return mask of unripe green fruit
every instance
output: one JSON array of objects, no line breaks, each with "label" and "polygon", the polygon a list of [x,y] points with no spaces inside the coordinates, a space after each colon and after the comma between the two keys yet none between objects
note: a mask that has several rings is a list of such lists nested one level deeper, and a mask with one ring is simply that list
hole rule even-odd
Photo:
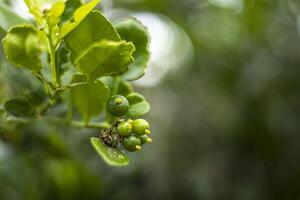
[{"label": "unripe green fruit", "polygon": [[126,114],[129,108],[129,103],[127,99],[123,96],[119,95],[114,95],[116,96],[112,96],[109,101],[107,107],[108,112],[114,116],[118,117],[122,116]]},{"label": "unripe green fruit", "polygon": [[138,135],[141,136],[145,134],[149,134],[151,133],[150,129],[150,125],[149,124],[146,120],[142,119],[137,119],[132,122],[132,124],[133,132]]},{"label": "unripe green fruit", "polygon": [[146,133],[145,135],[139,136],[139,137],[141,141],[141,143],[142,145],[146,143],[151,143],[152,141],[152,140]]},{"label": "unripe green fruit", "polygon": [[126,136],[130,135],[130,134],[132,131],[132,124],[128,123],[130,122],[124,121],[122,122],[120,122],[117,127],[118,133],[118,134],[122,136]]},{"label": "unripe green fruit", "polygon": [[127,136],[129,137],[124,138],[123,143],[124,146],[127,150],[132,152],[141,150],[141,141],[138,137],[131,135],[132,136]]}]

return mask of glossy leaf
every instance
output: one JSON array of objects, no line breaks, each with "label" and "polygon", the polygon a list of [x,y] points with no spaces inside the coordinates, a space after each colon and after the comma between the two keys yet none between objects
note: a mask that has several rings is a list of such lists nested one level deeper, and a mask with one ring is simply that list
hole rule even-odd
[{"label": "glossy leaf", "polygon": [[130,66],[128,72],[127,72],[122,76],[124,80],[127,80],[131,81],[136,80],[143,76],[145,73],[145,68],[146,68],[149,57],[150,54],[148,49],[149,39],[149,34],[147,28],[139,21],[133,18],[128,19],[120,22],[116,24],[115,23],[115,27],[122,40],[124,40],[128,42],[132,42],[135,46],[136,50],[134,54],[133,53],[134,60],[133,64]]},{"label": "glossy leaf", "polygon": [[85,123],[88,123],[90,118],[99,115],[103,110],[109,97],[109,91],[108,87],[103,84],[101,81],[95,83],[78,85],[72,88],[71,87],[71,92],[73,104],[77,109],[79,113],[83,116]]},{"label": "glossy leaf", "polygon": [[129,115],[127,116],[133,117],[137,117],[142,116],[146,114],[150,111],[150,104],[146,101],[142,101],[142,102],[131,105],[129,109],[127,114]]},{"label": "glossy leaf", "polygon": [[129,102],[131,105],[145,101],[144,95],[143,97],[141,94],[137,93],[132,93],[126,96],[126,97]]},{"label": "glossy leaf", "polygon": [[40,55],[41,57],[41,51],[39,43],[39,38],[37,34],[37,30],[33,27],[29,25],[19,25],[21,26],[16,26],[10,29],[6,36],[3,40],[3,45],[4,51],[9,62],[19,67],[23,67],[28,69],[34,72],[40,71],[42,67],[41,60]]},{"label": "glossy leaf", "polygon": [[0,5],[0,26],[3,30],[7,31],[13,26],[20,24],[30,24],[29,22],[19,16],[9,9],[2,5]]},{"label": "glossy leaf", "polygon": [[78,27],[71,32],[71,33],[66,36],[65,40],[68,47],[71,51],[72,53],[71,58],[72,56],[73,61],[78,57],[80,53],[88,47],[92,45],[92,44],[101,40],[107,40],[120,41],[120,39],[116,31],[110,22],[98,11],[92,11],[78,26]]},{"label": "glossy leaf", "polygon": [[103,160],[105,162],[109,165],[111,166],[115,166],[119,167],[128,165],[129,164],[129,160],[127,155],[123,152],[120,150],[111,148],[102,143],[102,142],[99,138],[93,137],[90,140],[91,143],[94,148],[99,155]]},{"label": "glossy leaf", "polygon": [[68,34],[79,25],[84,18],[93,10],[100,1],[101,0],[91,0],[90,2],[79,7],[74,13],[72,19],[66,22],[62,27],[60,31],[59,38],[60,39],[64,38],[67,34]]},{"label": "glossy leaf", "polygon": [[144,115],[150,111],[150,105],[141,94],[137,93],[132,93],[126,96],[126,97],[130,104],[130,107],[127,114],[131,117],[138,117]]},{"label": "glossy leaf", "polygon": [[78,58],[75,62],[75,64],[79,71],[81,72],[92,80],[102,76],[118,75],[123,73],[128,70],[128,65],[132,63],[133,59],[132,54],[134,51],[134,46],[132,43],[128,43],[124,41],[117,42],[113,41],[102,41],[94,44],[84,51]]},{"label": "glossy leaf", "polygon": [[24,99],[18,98],[19,99],[14,99],[7,101],[4,105],[4,109],[10,114],[17,117],[29,117],[33,115],[34,114],[34,110],[31,105],[28,101]]}]

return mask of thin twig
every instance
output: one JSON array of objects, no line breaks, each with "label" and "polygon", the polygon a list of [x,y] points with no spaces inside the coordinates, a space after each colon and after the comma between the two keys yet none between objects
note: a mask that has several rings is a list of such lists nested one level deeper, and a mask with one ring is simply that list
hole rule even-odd
[{"label": "thin twig", "polygon": [[109,128],[110,126],[110,124],[106,122],[92,122],[88,124],[83,123],[85,122],[71,120],[71,121],[60,118],[50,117],[43,117],[39,118],[41,119],[52,122],[61,123],[72,126],[80,128],[92,128],[96,129]]},{"label": "thin twig", "polygon": [[27,124],[35,121],[42,120],[55,123],[67,125],[79,128],[85,128],[98,129],[109,128],[110,126],[110,124],[106,122],[92,122],[88,124],[86,124],[80,121],[75,121],[73,120],[69,121],[61,118],[53,117],[43,117],[28,119],[11,117],[6,119],[7,122],[17,122]]},{"label": "thin twig", "polygon": [[52,90],[54,88],[53,84],[44,77],[42,73],[38,72],[37,74],[36,72],[36,75],[38,79],[46,84],[51,87]]},{"label": "thin twig", "polygon": [[53,92],[53,96],[59,95],[58,94],[63,92],[67,90],[67,89],[71,89],[72,88],[80,85],[84,85],[86,83],[73,83],[75,84],[65,85],[55,89]]}]

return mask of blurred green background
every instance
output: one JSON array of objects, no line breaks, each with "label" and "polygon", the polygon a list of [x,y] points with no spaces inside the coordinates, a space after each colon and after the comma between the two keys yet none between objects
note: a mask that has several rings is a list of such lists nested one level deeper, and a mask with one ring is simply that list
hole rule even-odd
[{"label": "blurred green background", "polygon": [[[148,27],[152,37],[151,47],[152,55],[146,76],[135,84],[137,91],[143,92],[152,104],[152,111],[146,117],[152,124],[154,142],[146,147],[139,153],[130,154],[131,165],[124,168],[109,168],[97,155],[89,144],[89,137],[98,134],[92,130],[84,130],[43,122],[32,124],[5,123],[0,119],[0,200],[71,200],[75,199],[136,200],[194,199],[207,200],[290,200],[300,199],[300,0],[294,0],[103,0],[99,8],[113,21],[126,16],[134,16],[143,21]],[[1,52],[0,93],[1,102],[13,96],[24,95],[39,88],[37,81],[27,72],[8,66]],[[17,0],[5,0],[20,15],[26,15],[24,8]]]}]

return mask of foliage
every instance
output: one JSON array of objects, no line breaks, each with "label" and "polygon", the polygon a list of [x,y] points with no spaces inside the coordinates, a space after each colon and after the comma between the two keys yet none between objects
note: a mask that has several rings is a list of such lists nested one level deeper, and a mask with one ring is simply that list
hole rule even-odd
[{"label": "foliage", "polygon": [[[15,14],[6,7],[0,6],[0,15],[5,17],[0,19],[0,27],[7,32],[3,40],[3,49],[7,60],[14,65],[32,73],[32,79],[37,78],[43,85],[44,90],[28,95],[19,95],[5,102],[3,107],[5,111],[4,116],[7,121],[23,121],[27,122],[46,119],[80,127],[98,129],[100,133],[99,138],[91,137],[91,144],[107,164],[115,166],[124,166],[129,163],[128,158],[123,149],[122,145],[123,141],[132,136],[123,136],[119,134],[117,125],[130,117],[140,117],[150,111],[150,104],[139,94],[134,93],[130,81],[143,77],[149,56],[148,46],[149,40],[148,31],[142,23],[133,18],[125,19],[114,25],[99,11],[94,9],[101,0],[92,0],[84,5],[80,1],[46,0],[24,0],[30,12],[34,16],[35,24],[25,20]],[[129,100],[128,108],[122,114],[123,118],[110,112],[107,108],[110,98],[115,95],[125,95]],[[59,105],[68,105],[67,114],[59,115],[51,114],[50,110]],[[37,105],[34,101],[35,96],[46,96]],[[81,121],[74,121],[75,113],[80,113]],[[137,150],[141,150],[140,144],[137,148],[133,147]],[[129,118],[128,123],[134,123]],[[98,120],[103,118],[103,122]],[[73,112],[74,107],[76,112]]]},{"label": "foliage", "polygon": [[[0,114],[0,199],[17,200],[31,199],[42,200],[77,200],[81,199],[138,200],[193,199],[216,200],[222,199],[243,200],[291,200],[300,199],[299,141],[300,119],[300,78],[300,45],[299,28],[300,0],[294,0],[151,0],[108,0],[101,3],[104,12],[108,12],[111,19],[116,19],[133,14],[146,23],[145,18],[151,22],[147,25],[152,35],[152,62],[146,74],[146,81],[135,84],[135,91],[143,93],[151,103],[153,109],[147,118],[155,124],[152,129],[162,134],[153,134],[154,143],[145,148],[139,153],[127,154],[130,159],[130,167],[116,169],[101,164],[89,142],[89,138],[97,135],[98,129],[89,129],[66,125],[65,121],[48,120],[42,119],[28,123],[24,119],[17,122],[11,116],[7,122]],[[43,85],[33,77],[28,70],[9,66],[1,51],[0,56],[0,93],[1,103],[12,97],[33,97],[36,113],[43,109],[45,100]],[[194,47],[193,55],[194,61],[177,63],[177,55],[183,55],[190,52],[183,41],[182,29],[187,33]],[[65,111],[69,108],[57,101],[56,105],[45,111],[45,115],[64,117],[72,114]],[[70,19],[73,13],[68,11],[81,6],[80,0],[68,0],[66,9],[61,19],[61,24]],[[71,81],[70,70],[76,69],[67,62],[59,65],[60,73],[64,73],[64,80]],[[117,92],[125,97],[133,91],[122,81]],[[114,82],[112,77],[102,77],[101,79],[112,91]],[[18,0],[2,0],[16,9],[15,13],[21,14],[15,4]],[[62,42],[58,54],[69,51]],[[62,93],[65,103],[72,98],[68,93]],[[73,109],[73,119],[80,119],[79,113]],[[164,76],[163,81],[152,83],[156,78]],[[176,37],[164,37],[166,30]],[[90,126],[96,120],[101,120],[103,115],[92,119]],[[57,56],[57,62],[64,63],[63,57]],[[168,66],[171,60],[176,65]],[[156,19],[166,23],[160,25]],[[1,40],[5,33],[0,31]],[[171,45],[175,41],[177,45]]]}]

